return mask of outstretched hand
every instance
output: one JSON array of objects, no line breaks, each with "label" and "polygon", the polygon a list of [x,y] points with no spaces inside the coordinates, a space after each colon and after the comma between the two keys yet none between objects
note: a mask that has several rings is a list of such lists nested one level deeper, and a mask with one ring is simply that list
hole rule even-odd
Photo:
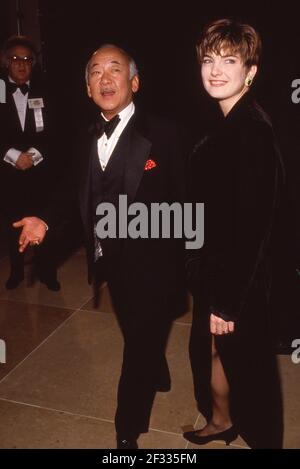
[{"label": "outstretched hand", "polygon": [[14,228],[22,228],[21,234],[19,240],[19,252],[24,252],[28,245],[39,245],[43,240],[46,234],[47,229],[47,225],[40,218],[34,217],[26,217],[12,224]]}]

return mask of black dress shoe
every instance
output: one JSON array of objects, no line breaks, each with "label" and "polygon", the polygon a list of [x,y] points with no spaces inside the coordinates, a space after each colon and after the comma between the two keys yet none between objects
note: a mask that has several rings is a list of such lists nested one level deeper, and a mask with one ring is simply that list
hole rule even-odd
[{"label": "black dress shoe", "polygon": [[17,288],[20,283],[24,280],[24,275],[11,275],[8,280],[7,280],[5,285],[6,287],[6,289],[11,290]]},{"label": "black dress shoe", "polygon": [[59,282],[55,279],[48,279],[40,278],[41,283],[45,284],[49,290],[54,291],[59,291],[61,288],[61,286]]},{"label": "black dress shoe", "polygon": [[187,432],[184,433],[183,436],[185,439],[195,444],[201,445],[206,444],[212,441],[221,440],[225,441],[226,445],[229,445],[229,443],[236,439],[238,435],[238,433],[235,427],[231,426],[230,428],[224,431],[217,433],[205,436],[197,435],[198,430]]},{"label": "black dress shoe", "polygon": [[125,449],[123,450],[132,449],[138,449],[137,440],[135,439],[129,439],[121,438],[117,436],[117,449]]}]

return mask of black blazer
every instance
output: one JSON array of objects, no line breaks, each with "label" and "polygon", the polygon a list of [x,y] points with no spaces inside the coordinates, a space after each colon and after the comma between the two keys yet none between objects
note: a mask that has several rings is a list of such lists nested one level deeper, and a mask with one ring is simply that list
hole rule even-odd
[{"label": "black blazer", "polygon": [[[48,104],[45,95],[39,88],[32,86],[29,91],[28,98],[43,97],[45,106],[43,110],[44,128],[43,132],[36,132],[34,116],[34,110],[27,107],[24,132],[22,129],[13,96],[7,91],[6,103],[0,105],[0,127],[1,131],[0,148],[1,201],[3,210],[11,216],[31,215],[38,212],[43,205],[45,197],[47,193],[47,185],[50,180],[48,172],[49,166],[50,125],[49,121]],[[24,171],[18,170],[9,163],[4,161],[4,157],[8,149],[13,148],[22,151],[27,151],[30,147],[36,148],[43,156],[43,161],[29,169]]]},{"label": "black blazer", "polygon": [[[146,115],[136,110],[122,134],[114,150],[121,153],[126,160],[124,178],[124,192],[128,197],[128,203],[141,202],[149,206],[151,202],[184,202],[185,193],[185,154],[187,150],[184,139],[175,125],[162,119]],[[173,239],[126,239],[121,241],[118,256],[109,270],[112,272],[111,283],[120,296],[125,295],[127,304],[134,298],[145,307],[171,310],[175,314],[183,312],[185,297],[183,285],[184,277],[184,247],[183,240]],[[79,204],[87,252],[89,282],[93,279],[94,250],[93,223],[91,193],[91,175],[92,149],[96,144],[96,136],[90,131],[80,138],[79,146],[79,162],[73,165],[79,168],[79,185],[78,190]],[[65,206],[60,202],[55,204],[56,209],[44,214],[48,224],[56,223],[66,212]],[[145,171],[145,164],[151,158],[156,164],[155,168]],[[71,204],[70,190],[64,190],[64,197],[69,195],[67,205]],[[105,255],[105,239],[102,244]]]},{"label": "black blazer", "polygon": [[191,158],[189,173],[189,196],[191,200],[205,203],[205,238],[204,247],[196,252],[190,251],[187,260],[190,288],[196,297],[200,283],[205,284],[211,307],[226,319],[234,319],[241,316],[254,291],[262,290],[268,295],[270,286],[271,255],[278,204],[282,192],[283,174],[281,158],[269,119],[263,110],[255,103],[250,94],[246,94],[236,104],[214,133],[203,138],[195,148]]},{"label": "black blazer", "polygon": [[[282,406],[278,374],[273,345],[274,317],[270,307],[271,267],[272,249],[283,180],[280,155],[270,122],[263,110],[253,101],[250,94],[246,94],[234,106],[215,132],[200,141],[191,158],[189,177],[190,196],[196,201],[205,202],[205,239],[203,248],[195,252],[189,251],[188,269],[190,285],[194,298],[193,330],[190,350],[194,377],[195,393],[199,408],[208,421],[212,417],[211,380],[211,352],[210,313],[214,312],[225,320],[235,320],[234,334],[216,335],[214,339],[230,388],[231,402],[231,413],[240,434],[252,448],[280,448],[282,444]],[[257,427],[258,419],[263,423]]]}]

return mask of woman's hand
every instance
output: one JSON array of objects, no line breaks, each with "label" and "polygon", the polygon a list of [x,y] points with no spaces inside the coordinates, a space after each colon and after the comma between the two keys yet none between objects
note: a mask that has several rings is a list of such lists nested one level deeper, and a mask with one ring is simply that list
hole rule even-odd
[{"label": "woman's hand", "polygon": [[213,335],[221,335],[230,333],[234,332],[234,322],[232,321],[226,321],[212,313],[210,316],[210,330]]}]

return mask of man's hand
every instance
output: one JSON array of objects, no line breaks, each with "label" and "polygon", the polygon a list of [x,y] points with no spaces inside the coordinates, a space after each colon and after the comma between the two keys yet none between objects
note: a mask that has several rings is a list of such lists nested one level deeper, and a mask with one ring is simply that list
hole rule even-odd
[{"label": "man's hand", "polygon": [[19,240],[19,252],[23,252],[27,248],[28,244],[33,245],[39,245],[43,240],[46,234],[47,229],[47,225],[40,218],[34,217],[26,217],[14,223],[13,222],[13,227],[18,228],[23,228]]},{"label": "man's hand", "polygon": [[232,321],[226,321],[219,317],[214,315],[215,314],[211,314],[210,317],[210,330],[213,335],[221,335],[230,333],[234,332],[234,322]]},{"label": "man's hand", "polygon": [[15,165],[17,169],[21,170],[25,170],[31,168],[33,165],[33,159],[34,153],[28,152],[22,152],[18,158]]}]

